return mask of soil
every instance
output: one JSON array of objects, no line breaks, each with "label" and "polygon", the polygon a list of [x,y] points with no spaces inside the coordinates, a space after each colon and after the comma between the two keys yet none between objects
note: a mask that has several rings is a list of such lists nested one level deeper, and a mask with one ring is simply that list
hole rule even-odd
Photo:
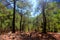
[{"label": "soil", "polygon": [[47,32],[47,34],[42,33],[38,32],[25,32],[27,33],[23,32],[16,31],[15,33],[10,32],[6,33],[0,35],[0,40],[60,40],[60,33]]}]

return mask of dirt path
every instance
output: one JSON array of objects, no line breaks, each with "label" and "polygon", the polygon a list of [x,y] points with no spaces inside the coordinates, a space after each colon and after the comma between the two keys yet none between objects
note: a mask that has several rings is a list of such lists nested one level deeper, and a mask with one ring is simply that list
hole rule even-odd
[{"label": "dirt path", "polygon": [[15,32],[16,33],[8,32],[10,33],[1,34],[0,36],[0,40],[60,40],[60,34],[56,33],[52,33],[50,32],[46,34],[41,33],[37,32],[33,32],[29,33],[30,32],[25,33]]},{"label": "dirt path", "polygon": [[60,33],[50,33],[56,40],[60,40]]}]

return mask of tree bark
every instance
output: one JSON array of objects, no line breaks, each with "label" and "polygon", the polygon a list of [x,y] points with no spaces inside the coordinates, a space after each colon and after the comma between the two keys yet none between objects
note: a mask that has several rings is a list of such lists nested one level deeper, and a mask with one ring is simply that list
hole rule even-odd
[{"label": "tree bark", "polygon": [[19,15],[21,16],[20,23],[20,33],[22,30],[22,14]]},{"label": "tree bark", "polygon": [[43,2],[42,6],[42,10],[43,18],[43,28],[42,32],[45,33],[46,33],[46,19],[45,10],[45,6],[46,6],[44,2]]},{"label": "tree bark", "polygon": [[12,29],[12,33],[15,33],[15,9],[16,1],[14,0],[14,4],[13,15],[13,20],[12,24],[13,22],[12,27],[13,25]]}]

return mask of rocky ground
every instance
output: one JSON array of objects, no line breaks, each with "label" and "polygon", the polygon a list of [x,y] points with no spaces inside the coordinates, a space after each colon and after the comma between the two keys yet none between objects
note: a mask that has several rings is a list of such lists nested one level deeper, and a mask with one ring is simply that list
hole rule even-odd
[{"label": "rocky ground", "polygon": [[18,32],[12,33],[13,32],[5,33],[0,35],[0,40],[60,40],[60,33],[53,33],[49,32],[46,34],[41,33],[37,32],[31,32],[23,33],[25,32],[20,32],[16,31]]}]

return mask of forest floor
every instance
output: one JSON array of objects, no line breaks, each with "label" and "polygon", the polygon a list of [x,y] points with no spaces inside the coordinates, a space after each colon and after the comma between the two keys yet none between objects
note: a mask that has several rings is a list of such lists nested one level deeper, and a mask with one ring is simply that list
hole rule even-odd
[{"label": "forest floor", "polygon": [[49,32],[46,34],[41,33],[37,32],[27,32],[27,33],[16,31],[15,33],[9,32],[10,33],[5,33],[0,35],[0,40],[60,40],[60,33],[55,33]]}]

